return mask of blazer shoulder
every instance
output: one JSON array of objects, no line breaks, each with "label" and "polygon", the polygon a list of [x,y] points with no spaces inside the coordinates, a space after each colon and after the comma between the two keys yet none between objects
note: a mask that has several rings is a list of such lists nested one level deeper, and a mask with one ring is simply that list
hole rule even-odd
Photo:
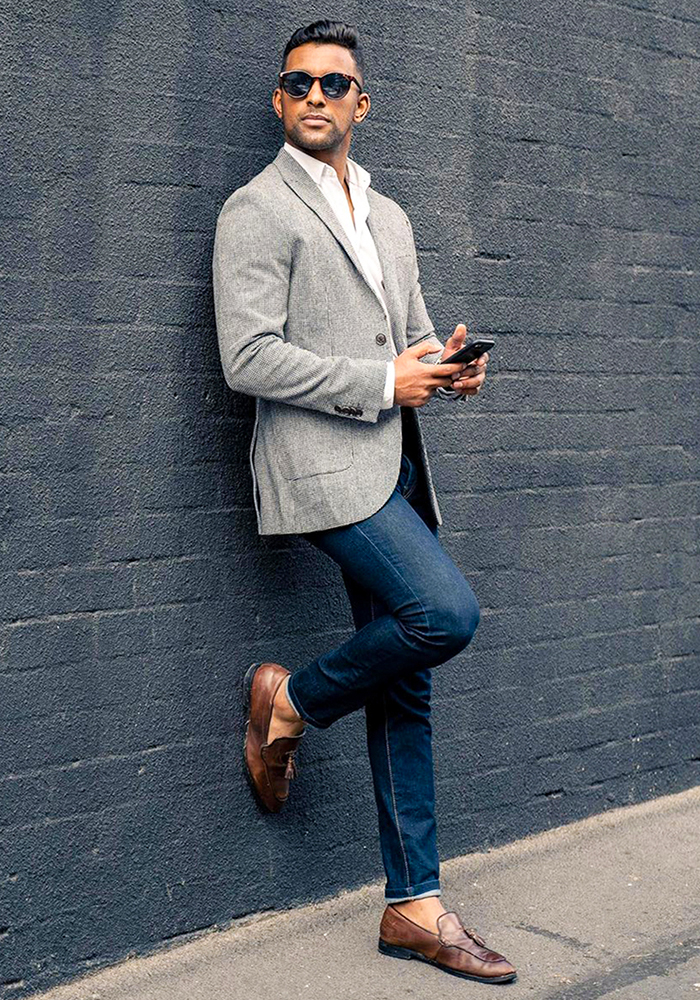
[{"label": "blazer shoulder", "polygon": [[409,217],[403,208],[392,198],[382,194],[370,187],[372,201],[381,213],[384,219],[390,226],[397,240],[405,240],[413,246],[414,242],[414,233]]},{"label": "blazer shoulder", "polygon": [[289,227],[279,195],[274,188],[274,178],[263,177],[268,167],[237,188],[227,197],[220,210],[216,220],[213,250],[214,261],[222,260],[232,253],[242,259],[265,258],[269,260],[288,261],[291,253],[291,241]]},{"label": "blazer shoulder", "polygon": [[372,196],[388,216],[402,222],[409,222],[407,215],[403,208],[395,200],[388,196],[381,193],[371,186],[369,190]]},{"label": "blazer shoulder", "polygon": [[271,163],[248,181],[234,190],[225,200],[219,212],[219,218],[239,212],[253,211],[258,217],[262,214],[276,219],[275,207],[278,201],[280,190],[279,174]]}]

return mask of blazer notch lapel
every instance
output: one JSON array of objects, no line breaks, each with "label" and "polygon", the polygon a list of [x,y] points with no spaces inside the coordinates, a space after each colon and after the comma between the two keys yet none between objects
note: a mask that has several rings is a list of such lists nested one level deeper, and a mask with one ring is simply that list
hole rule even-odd
[{"label": "blazer notch lapel", "polygon": [[[343,248],[374,297],[377,298],[377,293],[364,272],[359,259],[344,229],[327,200],[311,177],[286,149],[282,147],[273,162],[287,184],[324,223]],[[396,248],[392,239],[392,227],[388,224],[386,211],[382,201],[370,187],[367,192],[370,208],[367,223],[373,238],[382,269],[387,310],[391,321],[392,333],[397,349],[406,341],[401,337],[394,318],[398,313],[399,292],[394,260]]]},{"label": "blazer notch lapel", "polygon": [[382,269],[387,310],[391,320],[394,341],[398,350],[399,344],[399,333],[395,319],[399,312],[398,308],[400,296],[398,281],[396,273],[396,246],[392,236],[393,229],[388,225],[383,203],[370,188],[368,194],[370,209],[367,221],[377,252]]},{"label": "blazer notch lapel", "polygon": [[363,270],[359,259],[344,229],[327,200],[313,180],[299,163],[282,147],[273,162],[288,185],[324,223],[346,252],[357,270],[372,292],[376,294]]}]

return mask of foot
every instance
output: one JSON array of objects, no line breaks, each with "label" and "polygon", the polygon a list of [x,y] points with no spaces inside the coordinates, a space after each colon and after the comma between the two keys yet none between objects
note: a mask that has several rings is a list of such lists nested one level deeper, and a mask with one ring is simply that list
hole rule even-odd
[{"label": "foot", "polygon": [[249,781],[261,805],[270,812],[279,812],[288,798],[290,780],[296,776],[295,755],[304,733],[276,735],[270,732],[270,725],[273,715],[273,706],[279,689],[289,677],[289,671],[277,663],[253,663],[243,678],[243,690],[246,715],[246,732],[244,744],[244,757]]},{"label": "foot", "polygon": [[289,680],[288,675],[283,682],[277,689],[273,702],[271,715],[266,742],[270,743],[275,739],[281,736],[298,736],[304,731],[305,723],[292,706],[287,696],[286,690]]},{"label": "foot", "polygon": [[501,954],[487,947],[484,941],[473,928],[465,928],[458,914],[454,911],[445,911],[436,918],[437,928],[435,932],[424,928],[399,909],[400,904],[387,904],[380,924],[378,949],[382,954],[404,959],[417,959],[433,965],[452,975],[485,983],[500,983],[513,981],[517,975],[515,967]]},{"label": "foot", "polygon": [[438,896],[432,896],[390,904],[401,913],[425,929],[434,933],[438,931],[437,918],[446,912]]}]

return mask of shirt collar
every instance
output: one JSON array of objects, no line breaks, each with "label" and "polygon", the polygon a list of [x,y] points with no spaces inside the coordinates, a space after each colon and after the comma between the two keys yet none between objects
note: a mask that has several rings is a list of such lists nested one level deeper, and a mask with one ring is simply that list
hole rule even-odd
[{"label": "shirt collar", "polygon": [[[335,170],[329,165],[285,141],[284,147],[307,171],[319,187],[324,174],[338,178]],[[347,177],[350,185],[354,185],[365,191],[370,186],[372,174],[348,156],[347,161]]]}]

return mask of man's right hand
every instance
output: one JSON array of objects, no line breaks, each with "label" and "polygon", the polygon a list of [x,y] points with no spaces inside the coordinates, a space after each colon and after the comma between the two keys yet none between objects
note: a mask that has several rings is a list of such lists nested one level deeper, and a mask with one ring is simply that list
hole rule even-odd
[{"label": "man's right hand", "polygon": [[427,364],[419,360],[423,355],[439,351],[433,343],[419,343],[408,348],[393,359],[395,374],[394,405],[418,407],[425,405],[433,396],[438,386],[451,387],[453,376],[467,366],[463,363],[441,364]]}]

